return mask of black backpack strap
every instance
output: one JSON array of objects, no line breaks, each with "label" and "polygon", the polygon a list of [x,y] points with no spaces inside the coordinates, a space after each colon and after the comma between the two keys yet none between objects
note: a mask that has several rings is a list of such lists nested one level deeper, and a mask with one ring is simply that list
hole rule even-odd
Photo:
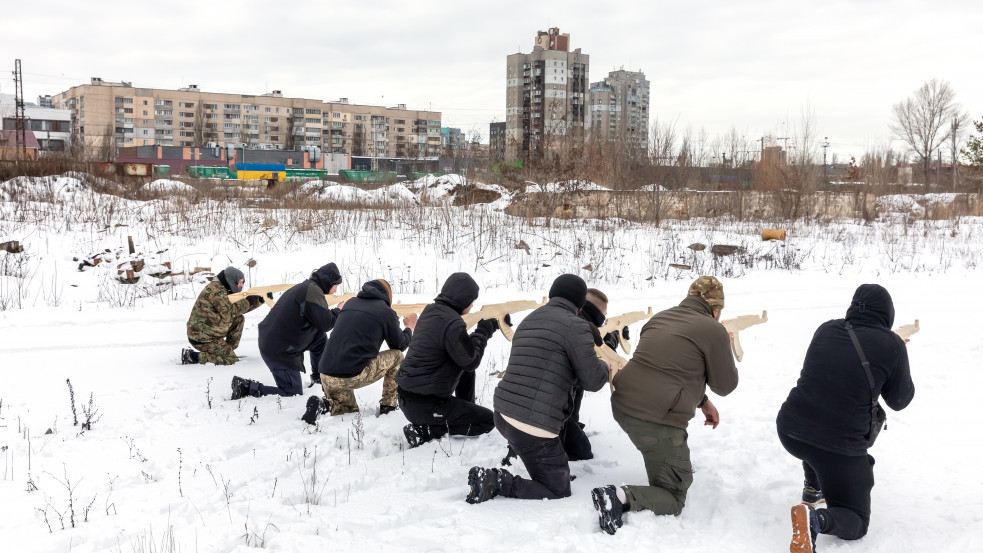
[{"label": "black backpack strap", "polygon": [[870,368],[870,364],[865,355],[851,323],[846,322],[845,327],[853,343],[858,354],[867,377],[871,392],[872,404],[876,404],[875,386],[875,382]]}]

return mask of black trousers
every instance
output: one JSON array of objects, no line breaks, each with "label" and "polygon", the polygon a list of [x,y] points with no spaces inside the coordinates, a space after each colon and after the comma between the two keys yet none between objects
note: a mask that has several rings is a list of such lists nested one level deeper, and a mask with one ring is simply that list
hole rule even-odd
[{"label": "black trousers", "polygon": [[581,404],[584,394],[583,388],[575,388],[575,393],[572,413],[562,429],[559,436],[561,441],[570,461],[576,461],[593,459],[592,446],[584,430],[584,425],[580,423],[579,416]]},{"label": "black trousers", "polygon": [[495,426],[519,457],[528,471],[530,480],[514,475],[502,468],[502,484],[500,495],[522,499],[557,499],[571,496],[569,463],[560,438],[541,438],[530,435],[515,428],[503,419],[499,413],[495,411],[494,418]]},{"label": "black trousers", "polygon": [[844,540],[854,540],[862,538],[868,532],[871,510],[871,500],[870,495],[874,482],[873,469],[874,459],[871,455],[849,456],[829,452],[804,443],[779,433],[779,437],[783,446],[789,453],[803,462],[805,481],[822,490],[828,507],[819,510],[827,521],[821,533],[834,535]]},{"label": "black trousers", "polygon": [[398,388],[398,404],[404,415],[410,423],[428,427],[429,439],[438,439],[448,433],[455,435],[474,436],[488,433],[495,427],[491,410],[459,397],[443,398],[434,396],[415,394]]}]

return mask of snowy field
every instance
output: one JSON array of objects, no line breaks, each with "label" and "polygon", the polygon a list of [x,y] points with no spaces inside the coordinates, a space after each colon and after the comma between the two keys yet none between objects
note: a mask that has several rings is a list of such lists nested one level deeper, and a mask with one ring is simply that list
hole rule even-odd
[{"label": "snowy field", "polygon": [[[908,410],[894,414],[871,454],[877,459],[870,533],[857,543],[821,536],[820,552],[981,552],[983,485],[974,393],[983,388],[983,328],[976,313],[983,259],[983,219],[916,222],[899,213],[875,222],[788,223],[788,244],[760,242],[760,223],[721,221],[666,222],[660,228],[614,221],[523,221],[501,214],[499,205],[463,209],[443,203],[452,187],[432,180],[398,185],[383,210],[280,210],[165,195],[182,188],[166,183],[149,187],[166,194],[141,202],[93,192],[86,178],[0,182],[0,242],[19,240],[24,253],[0,253],[0,437],[0,551],[230,552],[263,548],[274,551],[708,551],[786,551],[790,535],[789,508],[801,494],[801,464],[783,451],[775,433],[774,417],[796,379],[814,328],[829,319],[843,316],[856,285],[876,281],[892,292],[899,326],[920,319],[921,330],[908,346],[917,395]],[[572,498],[539,502],[499,498],[480,505],[465,504],[467,472],[472,465],[497,466],[507,448],[498,432],[472,439],[452,438],[407,450],[400,411],[376,418],[381,383],[357,392],[363,415],[321,419],[315,428],[299,420],[307,397],[229,400],[232,374],[271,382],[257,349],[257,326],[269,309],[249,313],[236,367],[180,366],[187,316],[204,282],[202,275],[149,276],[169,263],[173,272],[247,264],[247,286],[301,281],[313,269],[332,260],[344,271],[343,291],[356,291],[364,280],[386,277],[403,303],[430,301],[448,273],[467,270],[483,286],[478,304],[543,297],[556,275],[574,271],[610,297],[609,314],[676,305],[699,273],[720,276],[728,298],[724,318],[768,310],[768,323],[741,332],[744,354],[737,391],[725,398],[712,397],[723,419],[715,431],[696,422],[689,427],[695,480],[681,517],[631,513],[615,537],[600,532],[589,491],[600,484],[644,484],[643,460],[611,417],[608,390],[586,395],[582,413],[596,458],[572,464]],[[478,371],[478,402],[488,406],[510,345],[496,333]],[[75,425],[66,379],[71,379],[80,426],[90,395],[99,417],[87,431]],[[139,284],[118,284],[118,269],[135,268],[136,256],[144,260]],[[745,247],[733,257],[714,257],[708,248],[721,243]],[[102,252],[104,262],[79,270],[81,262]],[[315,196],[333,195],[328,184],[310,189]],[[138,255],[127,254],[127,237],[132,237]],[[697,241],[708,247],[699,253],[686,247]]]}]

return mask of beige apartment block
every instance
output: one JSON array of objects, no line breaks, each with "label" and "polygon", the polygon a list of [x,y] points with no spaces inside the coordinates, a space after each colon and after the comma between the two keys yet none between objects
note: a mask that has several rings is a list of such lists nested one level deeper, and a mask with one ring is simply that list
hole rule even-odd
[{"label": "beige apartment block", "polygon": [[562,141],[583,139],[588,88],[589,56],[578,49],[569,52],[570,39],[568,34],[560,34],[558,28],[552,28],[547,31],[540,31],[534,41],[533,51],[528,54],[518,53],[507,56],[507,64],[505,152],[506,159],[511,160],[532,156]]},{"label": "beige apartment block", "polygon": [[638,148],[640,152],[647,152],[648,144],[649,100],[649,82],[642,72],[619,70],[610,72],[607,78],[597,83],[592,83],[589,92],[589,108],[587,114],[587,133],[590,140],[604,142],[615,142],[621,145],[630,145]]},{"label": "beige apartment block", "polygon": [[284,97],[280,90],[260,95],[249,95],[206,92],[193,85],[176,90],[134,87],[130,82],[109,82],[93,77],[89,84],[76,86],[53,97],[54,105],[71,111],[73,132],[92,154],[111,158],[119,147],[156,145],[183,146],[231,145],[262,149],[308,149],[316,147],[322,151],[372,157],[424,158],[439,156],[441,119],[440,112],[407,109],[404,104],[393,107],[352,104],[345,98],[332,102],[314,99]]}]

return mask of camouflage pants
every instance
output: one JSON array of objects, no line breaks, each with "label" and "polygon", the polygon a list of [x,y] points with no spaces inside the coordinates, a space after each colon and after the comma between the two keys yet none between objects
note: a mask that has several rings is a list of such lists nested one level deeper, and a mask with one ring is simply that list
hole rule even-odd
[{"label": "camouflage pants", "polygon": [[383,390],[380,404],[395,407],[397,403],[397,387],[394,378],[403,359],[403,354],[398,350],[387,350],[382,352],[366,366],[362,373],[351,378],[339,378],[321,374],[320,378],[324,393],[330,403],[330,412],[331,416],[357,412],[359,408],[353,390],[362,388],[383,379]]},{"label": "camouflage pants", "polygon": [[233,322],[225,338],[207,342],[191,341],[191,343],[199,352],[199,363],[213,363],[216,365],[233,365],[239,360],[234,351],[238,346],[243,332],[245,319],[240,314]]}]

